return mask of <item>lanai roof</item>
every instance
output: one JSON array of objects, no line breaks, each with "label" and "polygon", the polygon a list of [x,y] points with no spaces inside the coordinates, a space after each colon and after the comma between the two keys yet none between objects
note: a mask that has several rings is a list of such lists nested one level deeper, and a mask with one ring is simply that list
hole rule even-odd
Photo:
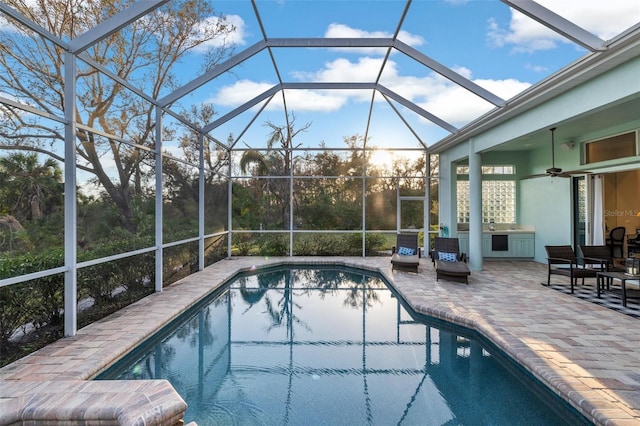
[{"label": "lanai roof", "polygon": [[[609,55],[621,41],[633,36],[637,41],[640,31],[640,5],[634,0],[591,1],[543,0],[537,1],[398,0],[384,1],[240,1],[223,0],[210,3],[237,29],[226,41],[234,46],[233,55],[207,69],[204,56],[195,52],[173,70],[178,78],[179,89],[166,88],[157,101],[178,119],[192,103],[211,103],[218,114],[201,129],[221,145],[260,147],[265,145],[267,132],[261,124],[267,121],[283,124],[295,116],[298,126],[309,121],[313,125],[297,139],[301,147],[316,148],[320,146],[345,148],[343,137],[355,135],[366,136],[372,145],[383,148],[409,148],[444,147],[469,134],[483,118],[500,116],[549,81],[566,77],[566,69]],[[105,23],[68,42],[72,50],[78,50],[157,8],[161,11],[167,0],[155,0],[136,4],[133,8],[116,13]]]}]

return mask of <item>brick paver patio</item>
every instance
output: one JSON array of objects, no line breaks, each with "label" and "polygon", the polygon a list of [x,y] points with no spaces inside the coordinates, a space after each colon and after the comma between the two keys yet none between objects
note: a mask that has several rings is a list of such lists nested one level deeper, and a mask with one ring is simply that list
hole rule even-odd
[{"label": "brick paver patio", "polygon": [[595,423],[605,425],[640,425],[640,321],[631,317],[540,285],[546,278],[546,265],[523,261],[485,261],[484,271],[472,273],[469,285],[435,279],[435,272],[427,259],[422,258],[419,273],[391,271],[388,257],[355,258],[273,258],[243,257],[222,261],[126,308],[106,319],[81,329],[75,337],[63,339],[0,370],[0,424],[34,420],[47,421],[70,419],[116,424],[177,424],[184,413],[185,403],[167,381],[90,381],[99,373],[199,299],[241,270],[280,263],[335,263],[381,271],[416,311],[477,330]]}]

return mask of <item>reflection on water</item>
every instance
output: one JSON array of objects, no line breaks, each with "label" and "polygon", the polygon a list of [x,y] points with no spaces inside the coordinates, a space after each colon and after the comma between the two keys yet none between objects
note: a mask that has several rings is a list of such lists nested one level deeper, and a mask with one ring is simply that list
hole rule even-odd
[{"label": "reflection on water", "polygon": [[561,417],[510,374],[476,341],[413,319],[380,278],[352,270],[284,268],[241,277],[196,313],[169,330],[154,343],[119,363],[100,378],[137,379],[167,378],[188,403],[185,422],[195,421],[199,424],[277,425],[320,424],[337,425],[386,424],[428,425],[561,425],[576,420]]}]

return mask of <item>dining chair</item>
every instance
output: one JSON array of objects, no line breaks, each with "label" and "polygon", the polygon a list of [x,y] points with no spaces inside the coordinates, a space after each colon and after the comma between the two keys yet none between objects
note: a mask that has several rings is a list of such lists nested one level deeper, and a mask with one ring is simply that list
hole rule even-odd
[{"label": "dining chair", "polygon": [[611,256],[615,258],[624,258],[624,239],[626,231],[625,227],[620,226],[613,228],[610,232],[609,237],[607,241],[607,245],[609,246],[611,252]]}]

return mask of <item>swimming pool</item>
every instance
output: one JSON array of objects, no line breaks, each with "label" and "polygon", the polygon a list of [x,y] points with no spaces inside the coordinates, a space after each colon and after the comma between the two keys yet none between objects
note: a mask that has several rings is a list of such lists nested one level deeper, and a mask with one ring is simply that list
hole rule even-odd
[{"label": "swimming pool", "polygon": [[428,424],[557,425],[589,423],[529,376],[521,374],[497,351],[472,332],[411,313],[379,275],[355,269],[295,266],[273,268],[241,275],[213,294],[101,375],[98,379],[168,379],[189,405],[185,422],[196,421],[199,425],[216,424],[332,424]]}]

